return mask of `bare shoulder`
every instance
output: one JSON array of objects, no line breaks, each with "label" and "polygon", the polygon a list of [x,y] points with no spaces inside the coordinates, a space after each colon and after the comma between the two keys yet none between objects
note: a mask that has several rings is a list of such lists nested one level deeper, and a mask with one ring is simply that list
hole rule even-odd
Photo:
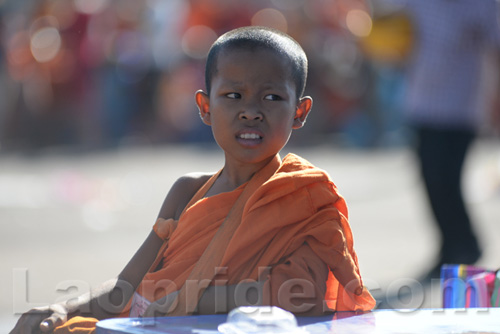
[{"label": "bare shoulder", "polygon": [[196,173],[190,173],[180,177],[180,178],[175,181],[166,197],[161,209],[159,216],[163,218],[171,218],[178,219],[184,208],[195,194],[208,180],[214,173]]},{"label": "bare shoulder", "polygon": [[190,173],[185,175],[184,175],[177,179],[172,187],[172,191],[181,192],[186,192],[192,195],[203,185],[215,174],[211,173]]}]

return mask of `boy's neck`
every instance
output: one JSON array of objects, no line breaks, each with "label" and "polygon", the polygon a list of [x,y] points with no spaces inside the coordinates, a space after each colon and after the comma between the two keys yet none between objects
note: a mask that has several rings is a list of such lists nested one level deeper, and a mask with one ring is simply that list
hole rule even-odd
[{"label": "boy's neck", "polygon": [[220,193],[232,191],[239,187],[250,180],[255,174],[269,163],[269,162],[276,157],[273,156],[265,161],[255,164],[232,164],[227,162],[227,160],[221,173],[211,188],[207,193],[207,196],[212,196]]}]

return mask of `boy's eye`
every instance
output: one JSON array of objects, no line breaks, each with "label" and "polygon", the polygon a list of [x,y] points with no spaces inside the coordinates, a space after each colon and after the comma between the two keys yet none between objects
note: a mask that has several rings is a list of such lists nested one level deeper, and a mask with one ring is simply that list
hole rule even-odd
[{"label": "boy's eye", "polygon": [[269,94],[264,97],[265,100],[274,101],[278,101],[283,99],[278,95],[273,94]]},{"label": "boy's eye", "polygon": [[241,98],[241,95],[238,93],[229,93],[225,95],[227,96],[226,97],[230,98],[231,99],[237,99]]}]

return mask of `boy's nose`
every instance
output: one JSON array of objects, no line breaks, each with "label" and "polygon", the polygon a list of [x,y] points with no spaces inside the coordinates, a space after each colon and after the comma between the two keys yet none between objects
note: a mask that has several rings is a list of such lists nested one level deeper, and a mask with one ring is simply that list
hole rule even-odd
[{"label": "boy's nose", "polygon": [[246,108],[240,112],[239,117],[240,120],[257,120],[259,121],[263,119],[262,113],[256,108]]}]

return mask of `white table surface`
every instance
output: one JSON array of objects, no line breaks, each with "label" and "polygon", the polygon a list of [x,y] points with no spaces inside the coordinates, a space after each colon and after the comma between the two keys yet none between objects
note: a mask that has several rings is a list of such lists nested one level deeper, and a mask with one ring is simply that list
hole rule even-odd
[{"label": "white table surface", "polygon": [[[349,312],[339,312],[331,316],[297,318],[299,326],[311,334],[322,333],[348,334],[355,333],[359,334],[372,333],[425,334],[496,333],[500,333],[500,308],[491,308],[489,309],[431,309],[409,310],[377,310],[372,312],[357,314]],[[131,334],[146,333],[150,334],[161,333],[178,334],[182,333],[215,334],[219,333],[217,326],[226,321],[227,315],[209,315],[205,316],[170,317],[151,319],[125,318],[104,320],[98,323],[97,334],[108,334],[127,333]]]}]

